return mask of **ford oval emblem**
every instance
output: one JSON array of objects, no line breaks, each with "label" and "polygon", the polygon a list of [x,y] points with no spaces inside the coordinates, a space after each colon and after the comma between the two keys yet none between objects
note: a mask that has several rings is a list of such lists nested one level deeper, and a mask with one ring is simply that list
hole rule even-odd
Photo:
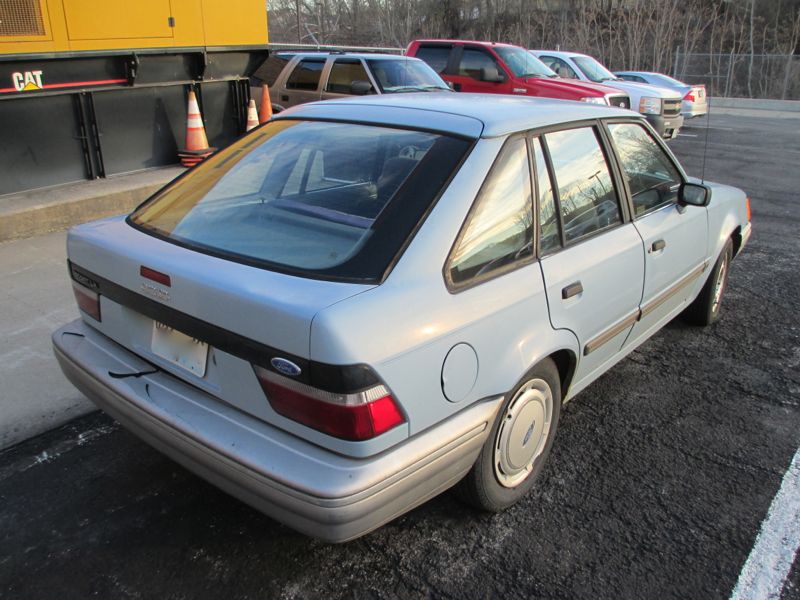
[{"label": "ford oval emblem", "polygon": [[286,359],[278,357],[270,359],[270,363],[275,370],[282,374],[293,377],[299,376],[302,372],[300,367],[294,363]]}]

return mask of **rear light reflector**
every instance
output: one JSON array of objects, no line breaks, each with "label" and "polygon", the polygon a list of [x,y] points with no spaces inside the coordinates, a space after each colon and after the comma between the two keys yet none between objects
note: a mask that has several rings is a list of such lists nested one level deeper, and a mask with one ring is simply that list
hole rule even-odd
[{"label": "rear light reflector", "polygon": [[150,268],[144,266],[140,266],[140,275],[145,278],[149,279],[153,281],[161,284],[167,287],[171,287],[171,279],[169,275],[162,273]]},{"label": "rear light reflector", "polygon": [[356,441],[371,439],[405,422],[404,418],[397,404],[387,388],[382,385],[377,385],[363,391],[344,394],[331,393],[288,378],[254,364],[255,373],[271,407],[279,414],[309,427],[341,439]]},{"label": "rear light reflector", "polygon": [[691,91],[687,92],[683,99],[690,102],[695,102],[696,100],[694,93],[694,90],[689,90]]},{"label": "rear light reflector", "polygon": [[79,309],[97,321],[101,321],[99,294],[73,281],[73,292]]}]

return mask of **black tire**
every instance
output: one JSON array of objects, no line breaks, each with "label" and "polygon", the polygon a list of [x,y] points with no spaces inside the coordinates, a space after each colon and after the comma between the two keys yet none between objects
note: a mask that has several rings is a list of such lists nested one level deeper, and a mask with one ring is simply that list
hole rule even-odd
[{"label": "black tire", "polygon": [[683,317],[686,322],[699,326],[707,326],[718,320],[725,291],[727,287],[729,269],[732,258],[732,241],[728,240],[707,280],[698,296],[687,308],[683,313]]},{"label": "black tire", "polygon": [[[473,507],[490,512],[498,512],[518,502],[532,487],[540,473],[552,447],[559,419],[561,404],[560,379],[557,368],[551,359],[546,359],[530,370],[508,395],[499,411],[488,437],[473,467],[455,489],[460,499]],[[500,447],[516,432],[524,431],[530,411],[539,416],[537,404],[543,401],[545,394],[541,382],[547,385],[551,400],[549,427],[545,424],[541,433],[535,428],[537,416],[527,430],[520,450],[524,452],[525,447],[531,440],[531,433],[535,431],[537,436],[536,451],[529,469],[522,469],[513,473],[503,473]],[[510,414],[513,405],[519,407],[527,413],[517,413],[518,418]],[[532,382],[536,382],[533,388],[527,388]],[[546,423],[546,417],[540,421]],[[510,442],[505,446],[510,448]]]}]

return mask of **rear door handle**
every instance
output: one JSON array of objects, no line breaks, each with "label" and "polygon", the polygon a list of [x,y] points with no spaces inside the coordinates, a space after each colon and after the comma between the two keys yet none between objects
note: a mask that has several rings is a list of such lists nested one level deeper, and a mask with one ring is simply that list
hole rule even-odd
[{"label": "rear door handle", "polygon": [[289,101],[289,96],[287,95],[282,95],[281,98],[282,101]]},{"label": "rear door handle", "polygon": [[653,242],[651,248],[651,252],[657,252],[662,250],[666,247],[666,243],[662,238],[661,240],[657,240]]},{"label": "rear door handle", "polygon": [[583,292],[582,282],[578,281],[567,286],[562,289],[562,299],[567,299],[577,295]]}]

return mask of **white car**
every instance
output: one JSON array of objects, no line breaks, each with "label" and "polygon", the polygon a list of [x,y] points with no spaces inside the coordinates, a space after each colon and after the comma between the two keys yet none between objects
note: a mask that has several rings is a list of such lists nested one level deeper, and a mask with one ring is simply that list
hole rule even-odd
[{"label": "white car", "polygon": [[682,95],[673,90],[658,86],[623,80],[615,75],[593,57],[581,53],[547,50],[531,50],[531,52],[562,77],[598,83],[623,91],[630,97],[631,108],[644,115],[656,131],[667,140],[675,137],[683,124],[682,107]]},{"label": "white car", "polygon": [[751,230],[745,193],[735,188],[691,180],[644,119],[627,110],[585,103],[495,95],[423,93],[364,97],[305,104],[284,111],[163,188],[131,214],[73,227],[67,241],[70,274],[81,317],[53,333],[54,351],[65,374],[81,391],[126,427],[191,470],[276,519],[311,536],[338,543],[360,536],[456,484],[462,497],[483,510],[498,511],[520,500],[534,483],[553,444],[562,402],[568,401],[681,312],[700,325],[718,319],[731,261],[746,244]]},{"label": "white car", "polygon": [[666,75],[659,73],[636,71],[618,71],[614,74],[627,81],[650,84],[674,90],[682,95],[682,115],[687,119],[704,116],[708,113],[708,103],[705,85],[690,85]]}]

